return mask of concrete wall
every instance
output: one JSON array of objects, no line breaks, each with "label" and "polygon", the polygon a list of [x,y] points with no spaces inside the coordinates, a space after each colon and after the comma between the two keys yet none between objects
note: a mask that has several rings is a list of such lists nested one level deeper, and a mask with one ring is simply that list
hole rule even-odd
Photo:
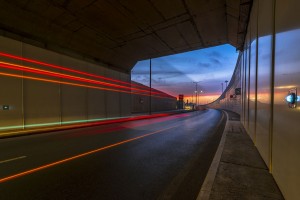
[{"label": "concrete wall", "polygon": [[[176,108],[177,97],[173,97],[165,93],[158,90],[152,88],[152,92],[153,92],[151,99],[151,111],[154,112],[162,111],[175,110]],[[132,99],[131,103],[132,113],[145,113],[149,112],[150,108],[150,102],[149,93],[145,91],[144,95],[136,94],[132,94]],[[142,90],[149,91],[149,87],[136,82],[132,82],[133,85],[139,85],[140,87],[144,87],[144,89]],[[159,97],[154,97],[157,96],[164,96],[163,98]],[[154,93],[159,93],[162,95],[158,95]]]},{"label": "concrete wall", "polygon": [[[288,200],[297,200],[300,196],[300,158],[299,154],[300,150],[300,129],[299,125],[300,117],[300,101],[296,108],[290,108],[285,98],[288,94],[290,90],[297,89],[299,97],[300,79],[300,11],[300,1],[296,0],[254,0],[247,32],[244,50],[241,54],[241,65],[236,65],[241,68],[241,85],[242,89],[241,108],[241,120],[248,133],[251,137],[266,164],[269,168],[284,196]],[[239,77],[233,76],[233,80]]]},{"label": "concrete wall", "polygon": [[[83,83],[77,80],[70,80],[60,77],[52,77],[42,74],[35,74],[31,72],[24,72],[0,67],[0,107],[0,131],[6,131],[14,129],[26,129],[36,127],[41,127],[51,125],[59,125],[69,123],[83,122],[92,121],[109,117],[130,116],[130,107],[131,95],[117,91],[89,88],[91,86],[104,87],[93,83]],[[107,67],[59,54],[18,41],[3,37],[0,37],[0,52],[40,61],[47,63],[64,67],[70,69],[77,70],[95,75],[100,75],[130,83],[130,75],[107,68]],[[53,72],[76,76],[101,81],[101,79],[84,75],[80,75],[62,70],[27,62],[0,56],[0,62],[4,62],[28,66],[37,69],[47,70]],[[21,76],[27,76],[43,79],[50,79],[54,81],[63,81],[78,84],[84,84],[88,87],[77,86],[60,83],[56,83],[38,80],[31,80]],[[3,110],[3,105],[9,105],[10,110]],[[21,77],[10,77],[8,74],[20,75]]]},{"label": "concrete wall", "polygon": [[272,165],[272,172],[278,184],[287,200],[294,199],[299,199],[300,195],[299,184],[300,186],[300,158],[299,154],[300,150],[300,130],[299,126],[300,116],[300,102],[298,102],[298,107],[294,109],[289,108],[285,101],[285,97],[290,89],[295,88],[300,89],[300,45],[300,1],[296,0],[277,0],[275,8],[275,41],[274,74],[274,89],[273,118],[272,141],[272,160],[270,164]]},{"label": "concrete wall", "polygon": [[241,82],[240,80],[241,74],[242,56],[240,53],[233,75],[227,87],[224,91],[222,95],[215,101],[207,105],[208,107],[218,109],[224,109],[231,110],[235,112],[240,114],[241,112],[241,101],[242,95],[238,95],[234,94],[237,93],[234,91],[238,88],[241,88]]},{"label": "concrete wall", "polygon": [[[285,99],[290,89],[300,87],[299,48],[300,35],[299,29],[300,25],[299,21],[300,17],[299,10],[300,6],[300,2],[296,0],[285,1],[281,0],[274,1],[270,0],[260,0],[254,2],[251,15],[250,23],[248,27],[248,33],[251,39],[247,39],[245,50],[251,57],[246,59],[246,76],[251,77],[243,83],[250,88],[249,97],[245,99],[245,104],[249,103],[249,107],[246,106],[242,112],[248,113],[249,119],[244,118],[243,122],[267,165],[272,173],[286,199],[298,199],[300,195],[298,187],[300,184],[299,176],[300,160],[299,153],[300,129],[297,124],[300,119],[300,112],[299,108],[289,108]],[[257,41],[257,47],[253,48],[255,41]]]}]

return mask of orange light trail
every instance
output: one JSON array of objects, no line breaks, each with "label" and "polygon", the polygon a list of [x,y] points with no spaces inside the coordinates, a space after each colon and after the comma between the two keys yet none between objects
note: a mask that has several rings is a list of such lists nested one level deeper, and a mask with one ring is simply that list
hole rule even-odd
[{"label": "orange light trail", "polygon": [[[82,84],[73,83],[62,81],[58,81],[49,79],[39,78],[29,76],[13,74],[8,73],[4,73],[0,72],[0,75],[12,77],[18,78],[22,78],[39,81],[55,83],[69,85],[81,87],[96,89],[110,91],[126,93],[131,94],[139,94],[141,93],[137,93],[128,91],[119,90],[115,89],[106,88],[95,86],[86,85]],[[164,97],[152,95],[157,98],[167,98],[169,97]],[[145,96],[151,96],[148,94],[142,94]]]},{"label": "orange light trail", "polygon": [[0,183],[3,183],[16,178],[31,174],[38,171],[48,168],[74,160],[80,158],[108,149],[114,147],[127,143],[146,137],[174,128],[179,126],[180,125],[175,125],[177,126],[174,126],[156,131],[140,136],[130,139],[119,142],[109,145],[90,151],[71,157],[61,160],[51,163],[35,168],[13,175],[3,178],[0,179]]},{"label": "orange light trail", "polygon": [[[54,77],[70,79],[70,80],[74,80],[96,84],[112,87],[118,88],[122,88],[130,90],[134,90],[147,93],[149,92],[148,90],[144,90],[133,88],[126,86],[118,85],[110,83],[88,79],[80,77],[68,75],[50,71],[38,69],[21,65],[18,65],[4,62],[0,62],[0,66],[4,68],[12,69],[17,70],[29,72],[33,73],[46,75]],[[165,95],[165,94],[157,92],[152,92],[155,94],[161,95]]]},{"label": "orange light trail", "polygon": [[[33,73],[46,75],[54,77],[63,78],[80,81],[81,82],[85,82],[102,85],[110,87],[121,88],[127,89],[130,90],[134,90],[142,92],[144,92],[140,94],[144,95],[144,93],[148,93],[150,91],[148,90],[144,90],[126,86],[118,85],[90,79],[69,75],[64,74],[50,71],[38,69],[22,65],[12,64],[13,63],[0,62],[0,66],[3,68],[13,69],[16,70],[29,72]],[[154,92],[153,90],[152,94],[156,94],[162,96],[166,96],[164,97],[170,98],[170,96],[164,93],[160,92]],[[139,93],[134,93],[137,94]]]},{"label": "orange light trail", "polygon": [[[118,85],[110,83],[88,79],[80,77],[69,75],[64,74],[45,70],[38,69],[26,66],[14,64],[3,62],[0,61],[0,66],[4,68],[12,69],[17,70],[29,72],[33,73],[46,75],[54,77],[70,79],[70,80],[74,80],[96,84],[112,87],[118,88],[122,88],[130,90],[134,90],[146,93],[150,92],[148,90],[144,90],[133,88],[126,86]],[[159,92],[153,92],[151,93],[160,95],[164,96],[168,96],[163,93]]]},{"label": "orange light trail", "polygon": [[58,69],[84,75],[96,78],[98,78],[114,82],[116,82],[127,85],[132,86],[133,84],[136,88],[137,87],[145,89],[148,89],[148,87],[139,85],[126,82],[109,78],[107,77],[102,76],[88,73],[80,71],[67,68],[60,66],[55,65],[35,60],[22,57],[1,52],[0,51],[0,56],[6,57],[12,59],[23,61],[30,63],[32,63],[44,66]]}]

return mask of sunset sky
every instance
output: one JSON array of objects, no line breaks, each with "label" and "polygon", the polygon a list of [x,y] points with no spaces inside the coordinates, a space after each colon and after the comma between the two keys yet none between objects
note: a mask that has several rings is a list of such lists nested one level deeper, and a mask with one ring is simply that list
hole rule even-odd
[{"label": "sunset sky", "polygon": [[[179,54],[173,55],[152,59],[152,87],[165,92],[176,97],[180,94],[184,94],[186,100],[195,102],[195,98],[191,98],[195,91],[195,84],[192,82],[198,82],[198,92],[203,91],[201,95],[200,103],[204,104],[212,101],[219,97],[222,89],[221,84],[223,82],[225,87],[224,81],[226,80],[230,81],[237,60],[238,54],[235,48],[230,45],[222,45],[220,46],[197,50]],[[149,86],[149,60],[144,60],[137,63],[132,70],[132,80],[143,84]]]}]

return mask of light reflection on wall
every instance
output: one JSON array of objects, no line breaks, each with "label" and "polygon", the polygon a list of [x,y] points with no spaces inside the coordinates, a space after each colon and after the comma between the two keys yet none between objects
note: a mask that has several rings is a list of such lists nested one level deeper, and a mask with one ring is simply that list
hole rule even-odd
[{"label": "light reflection on wall", "polygon": [[272,37],[271,35],[267,35],[259,38],[259,45],[258,50],[259,54],[258,55],[258,82],[257,101],[261,103],[263,103],[270,104],[271,94],[271,75],[270,77],[271,71],[271,65],[272,59],[271,61],[272,48],[271,50],[272,44]]},{"label": "light reflection on wall", "polygon": [[289,91],[289,89],[300,88],[299,82],[300,78],[300,58],[299,54],[300,50],[300,28],[295,30],[278,33],[276,35],[276,48],[275,71],[276,75],[275,82],[275,90],[274,103],[279,104],[286,105],[285,98]]},{"label": "light reflection on wall", "polygon": [[[74,70],[64,67],[26,58],[21,57],[1,52],[0,51],[0,67],[2,70],[0,75],[5,76],[18,78],[29,79],[39,81],[70,85],[79,87],[83,87],[124,93],[139,94],[145,96],[149,96],[149,88],[114,79],[84,72],[82,71]],[[170,96],[158,91],[152,91],[152,96],[163,98],[170,98]],[[19,60],[26,62],[31,63],[31,65],[19,65],[15,63]],[[26,72],[30,74],[30,76],[23,75],[19,75],[18,71]],[[5,59],[10,59],[10,62],[3,62],[1,59]],[[52,69],[50,70],[45,70],[42,68],[46,66]],[[58,69],[65,72],[63,73],[57,72],[57,68]],[[71,75],[75,73],[76,74],[80,74],[81,76],[75,75],[77,76]],[[39,67],[30,66],[34,64]],[[86,77],[94,77],[92,79]],[[82,81],[86,84],[81,84]],[[66,82],[61,80],[68,80]],[[101,84],[101,87],[97,86]],[[4,73],[8,71],[9,73]],[[41,69],[37,68],[40,67]]]}]

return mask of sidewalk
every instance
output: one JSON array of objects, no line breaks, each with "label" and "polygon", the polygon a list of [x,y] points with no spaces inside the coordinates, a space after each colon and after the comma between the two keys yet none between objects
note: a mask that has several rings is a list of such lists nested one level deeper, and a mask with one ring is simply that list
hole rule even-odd
[{"label": "sidewalk", "polygon": [[256,200],[269,199],[279,200],[284,199],[273,177],[269,172],[267,167],[261,157],[258,151],[239,120],[239,116],[234,113],[226,111],[229,117],[218,149],[213,162],[199,194],[197,200],[242,200],[247,199]]}]

